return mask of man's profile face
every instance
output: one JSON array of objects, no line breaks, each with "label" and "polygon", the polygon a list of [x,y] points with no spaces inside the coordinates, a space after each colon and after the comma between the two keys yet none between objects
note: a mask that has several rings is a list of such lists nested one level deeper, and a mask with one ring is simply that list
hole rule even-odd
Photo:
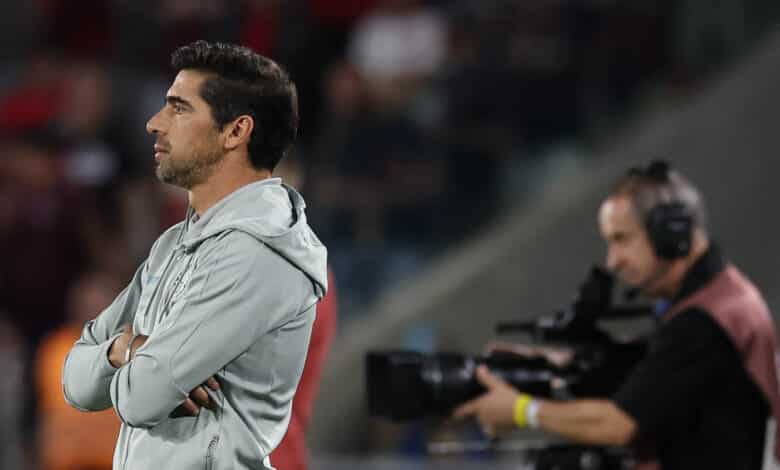
[{"label": "man's profile face", "polygon": [[660,260],[656,256],[646,231],[636,213],[631,200],[628,196],[614,196],[604,201],[599,212],[599,226],[601,234],[607,245],[607,267],[625,283],[634,287],[641,287],[648,293],[653,293],[653,285],[644,285],[650,281],[654,284],[657,279],[653,279],[659,271]]},{"label": "man's profile face", "polygon": [[188,189],[205,182],[222,159],[224,153],[221,143],[220,133],[212,116],[210,107],[200,95],[199,91],[207,75],[199,71],[186,69],[179,72],[166,94],[165,104],[162,109],[149,120],[146,127],[148,132],[156,137],[155,158],[157,165],[156,174],[161,181]]}]

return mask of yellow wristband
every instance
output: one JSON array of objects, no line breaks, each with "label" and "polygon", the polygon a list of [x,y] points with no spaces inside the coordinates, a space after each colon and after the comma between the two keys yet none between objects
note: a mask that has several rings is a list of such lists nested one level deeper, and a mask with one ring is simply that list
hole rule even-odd
[{"label": "yellow wristband", "polygon": [[522,393],[515,399],[513,410],[514,422],[520,429],[528,425],[527,416],[526,412],[529,404],[531,401],[531,397],[527,394]]}]

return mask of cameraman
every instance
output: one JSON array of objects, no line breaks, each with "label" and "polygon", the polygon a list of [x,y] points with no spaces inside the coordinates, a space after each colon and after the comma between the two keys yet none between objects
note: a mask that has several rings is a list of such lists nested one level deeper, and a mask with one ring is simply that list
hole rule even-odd
[{"label": "cameraman", "polygon": [[[651,340],[648,351],[611,399],[580,399],[565,402],[539,399],[516,390],[482,366],[476,372],[487,393],[455,410],[455,417],[475,416],[488,435],[507,427],[532,427],[554,433],[580,443],[610,446],[634,445],[649,452],[664,470],[701,468],[750,470],[762,468],[768,418],[780,414],[780,399],[775,361],[776,341],[775,326],[763,298],[755,286],[721,255],[709,239],[703,202],[696,188],[665,162],[656,161],[644,168],[632,168],[620,179],[600,207],[598,224],[607,246],[607,267],[626,283],[665,307],[660,327]],[[776,457],[780,457],[780,441],[771,443]]]}]

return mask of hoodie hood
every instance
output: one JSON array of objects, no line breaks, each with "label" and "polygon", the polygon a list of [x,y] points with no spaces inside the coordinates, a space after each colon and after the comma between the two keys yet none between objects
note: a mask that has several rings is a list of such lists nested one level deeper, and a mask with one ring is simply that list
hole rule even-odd
[{"label": "hoodie hood", "polygon": [[185,223],[185,233],[182,243],[188,251],[193,249],[203,241],[227,231],[240,230],[254,237],[301,270],[314,282],[316,295],[321,299],[327,290],[327,250],[309,226],[305,214],[305,202],[300,194],[293,188],[283,183],[280,178],[270,178],[243,186],[226,197],[210,208],[200,217],[189,207]]}]

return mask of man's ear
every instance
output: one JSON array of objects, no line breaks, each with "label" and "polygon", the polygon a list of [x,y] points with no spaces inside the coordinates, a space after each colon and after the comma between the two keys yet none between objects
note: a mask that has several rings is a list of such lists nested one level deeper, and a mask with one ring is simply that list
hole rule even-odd
[{"label": "man's ear", "polygon": [[225,137],[224,146],[226,150],[234,150],[242,145],[246,145],[249,143],[254,127],[254,119],[248,115],[241,115],[226,125],[223,132]]}]

